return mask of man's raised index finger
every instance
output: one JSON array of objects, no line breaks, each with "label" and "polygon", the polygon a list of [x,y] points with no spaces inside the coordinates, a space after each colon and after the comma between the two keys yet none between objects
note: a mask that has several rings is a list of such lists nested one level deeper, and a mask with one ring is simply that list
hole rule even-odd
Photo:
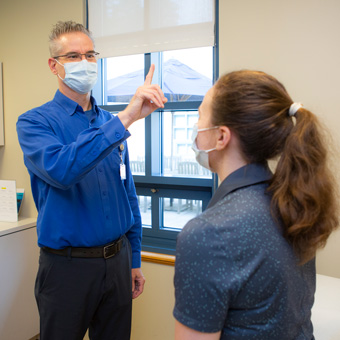
[{"label": "man's raised index finger", "polygon": [[145,80],[144,85],[151,85],[152,80],[155,68],[155,66],[153,63],[150,67],[148,74],[146,76]]}]

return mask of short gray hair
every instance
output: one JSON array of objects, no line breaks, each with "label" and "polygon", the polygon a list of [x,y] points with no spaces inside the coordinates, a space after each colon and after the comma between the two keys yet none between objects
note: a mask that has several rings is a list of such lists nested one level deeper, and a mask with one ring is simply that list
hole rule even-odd
[{"label": "short gray hair", "polygon": [[85,34],[92,40],[92,41],[94,45],[94,40],[90,31],[83,26],[82,24],[74,22],[75,21],[58,21],[56,25],[54,25],[50,35],[49,38],[49,48],[51,57],[55,56],[55,55],[59,54],[60,46],[57,41],[59,37],[65,34],[75,32],[81,32]]}]

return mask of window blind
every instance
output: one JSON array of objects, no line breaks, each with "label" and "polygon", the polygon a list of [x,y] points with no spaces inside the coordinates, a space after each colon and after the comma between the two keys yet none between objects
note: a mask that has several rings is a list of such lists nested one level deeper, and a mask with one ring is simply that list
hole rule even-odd
[{"label": "window blind", "polygon": [[215,37],[214,31],[215,15],[214,0],[88,0],[88,27],[94,36],[96,49],[102,58],[117,56],[147,53],[207,46],[213,46]]}]

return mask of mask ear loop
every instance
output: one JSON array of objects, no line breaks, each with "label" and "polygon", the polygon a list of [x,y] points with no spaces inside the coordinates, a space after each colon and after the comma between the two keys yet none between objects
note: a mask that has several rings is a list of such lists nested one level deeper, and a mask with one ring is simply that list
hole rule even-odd
[{"label": "mask ear loop", "polygon": [[219,126],[214,126],[212,127],[205,128],[199,129],[197,129],[197,132],[205,131],[213,129],[219,128]]},{"label": "mask ear loop", "polygon": [[[58,61],[58,60],[54,58],[55,61],[60,65],[65,68],[65,66]],[[59,78],[60,79],[63,81],[65,78],[64,79],[62,78],[61,77],[58,72],[57,75]]]},{"label": "mask ear loop", "polygon": [[[219,128],[219,126],[214,126],[212,127],[205,128],[199,129],[197,129],[197,133],[199,132],[206,131]],[[215,148],[217,147],[206,150],[201,150],[199,151],[203,151],[207,153],[208,153],[217,149]],[[196,137],[197,139],[197,136]]]},{"label": "mask ear loop", "polygon": [[202,150],[198,149],[196,142],[197,136],[198,136],[198,132],[206,131],[214,129],[219,128],[219,126],[215,126],[206,128],[198,129],[197,124],[198,123],[195,123],[193,128],[192,141],[193,142],[192,144],[198,152],[199,151],[200,151],[208,153],[212,151],[216,150],[216,147],[211,149],[206,150]]}]

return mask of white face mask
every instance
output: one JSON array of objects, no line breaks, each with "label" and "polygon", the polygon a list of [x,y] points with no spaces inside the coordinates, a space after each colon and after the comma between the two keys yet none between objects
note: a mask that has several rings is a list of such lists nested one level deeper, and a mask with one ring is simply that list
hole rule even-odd
[{"label": "white face mask", "polygon": [[192,150],[195,152],[196,160],[200,165],[209,170],[211,170],[209,164],[209,152],[216,150],[216,148],[214,148],[206,150],[199,150],[197,147],[196,140],[198,133],[198,132],[205,131],[218,128],[219,126],[210,127],[208,128],[198,129],[197,124],[194,124],[193,128],[192,139]]},{"label": "white face mask", "polygon": [[97,80],[97,63],[89,62],[85,59],[81,61],[77,62],[72,62],[61,64],[58,60],[54,59],[65,68],[65,78],[63,79],[58,75],[59,78],[69,87],[78,93],[85,94],[91,91],[95,84]]}]

